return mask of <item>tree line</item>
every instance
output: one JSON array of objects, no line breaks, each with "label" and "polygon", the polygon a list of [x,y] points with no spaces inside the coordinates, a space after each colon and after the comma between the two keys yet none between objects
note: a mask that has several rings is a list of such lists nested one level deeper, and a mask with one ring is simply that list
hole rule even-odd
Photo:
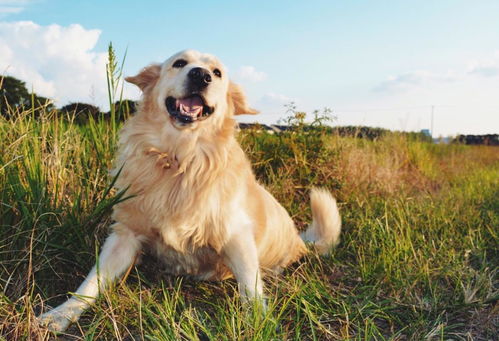
[{"label": "tree line", "polygon": [[[11,76],[0,76],[0,113],[4,118],[9,119],[21,112],[31,110],[34,117],[39,117],[42,112],[52,112],[59,116],[71,118],[74,122],[83,124],[88,121],[90,116],[94,119],[100,118],[111,119],[110,111],[104,112],[97,106],[91,104],[80,102],[75,102],[65,105],[60,108],[56,108],[52,100],[29,91],[26,87],[25,82]],[[116,116],[119,121],[136,111],[136,103],[131,100],[122,100],[114,103],[114,109],[117,114]]]},{"label": "tree line", "polygon": [[452,142],[470,145],[480,145],[499,146],[499,134],[487,134],[485,135],[458,135]]},{"label": "tree line", "polygon": [[[75,102],[56,108],[51,99],[39,95],[33,92],[28,91],[24,82],[14,77],[0,75],[0,113],[4,118],[9,119],[21,112],[31,110],[34,117],[39,117],[42,112],[53,112],[55,115],[65,117],[81,124],[88,122],[89,118],[98,119],[111,119],[111,111],[104,112],[97,106],[87,103]],[[295,108],[292,103],[288,108],[288,113],[291,109],[294,114],[285,124],[268,126],[263,124],[240,124],[240,129],[253,129],[280,132],[294,129],[298,126],[303,126],[302,131],[313,131],[317,127],[313,124],[306,125],[303,120],[305,113],[295,112]],[[375,140],[391,132],[383,128],[360,126],[343,126],[341,127],[323,127],[327,133],[334,133],[345,136]],[[499,134],[490,134],[488,135],[459,135],[451,139],[450,143],[492,145],[499,145]],[[114,111],[117,120],[123,120],[136,111],[136,102],[127,99],[114,102]],[[432,138],[418,132],[406,132],[403,134],[415,139],[431,142]],[[315,112],[316,120],[325,118]]]}]

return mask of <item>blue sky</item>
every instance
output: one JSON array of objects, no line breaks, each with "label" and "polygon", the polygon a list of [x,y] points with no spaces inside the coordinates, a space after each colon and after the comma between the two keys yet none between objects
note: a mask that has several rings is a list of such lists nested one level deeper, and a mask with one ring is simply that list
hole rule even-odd
[{"label": "blue sky", "polygon": [[[246,2],[232,1],[132,1],[0,0],[0,71],[22,78],[38,92],[56,98],[61,106],[71,100],[81,100],[105,106],[104,55],[108,43],[112,41],[120,57],[128,47],[125,72],[129,76],[151,62],[163,60],[179,50],[192,48],[217,55],[228,67],[232,78],[243,85],[253,106],[261,110],[262,115],[243,119],[271,123],[285,115],[284,104],[294,100],[299,108],[306,111],[330,107],[338,118],[335,124],[360,124],[407,130],[429,129],[431,106],[434,110],[435,135],[465,133],[499,133],[499,1],[250,1]],[[139,96],[134,89],[127,85],[126,92],[130,97]],[[20,22],[32,22],[31,26]]]}]

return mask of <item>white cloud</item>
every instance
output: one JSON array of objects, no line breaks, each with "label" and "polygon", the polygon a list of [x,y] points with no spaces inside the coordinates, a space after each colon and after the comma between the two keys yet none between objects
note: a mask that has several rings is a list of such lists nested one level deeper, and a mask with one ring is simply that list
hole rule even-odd
[{"label": "white cloud", "polygon": [[246,115],[238,116],[238,121],[243,122],[257,122],[267,124],[274,124],[282,118],[287,116],[286,113],[286,105],[297,101],[287,96],[273,92],[268,92],[255,101],[250,101],[252,107],[258,110],[260,114],[255,116],[251,115]]},{"label": "white cloud", "polygon": [[107,101],[107,88],[105,76],[106,52],[95,51],[95,47],[102,31],[95,29],[86,29],[80,25],[74,24],[65,27],[58,25],[41,26],[30,21],[21,22],[0,22],[0,73],[9,74],[26,82],[27,87],[40,95],[53,98],[59,106],[76,101],[80,101],[98,105],[105,110]]},{"label": "white cloud", "polygon": [[372,89],[376,92],[401,92],[408,91],[415,88],[423,86],[428,86],[429,84],[449,82],[457,82],[465,80],[470,81],[469,76],[473,76],[494,77],[499,76],[499,51],[496,51],[491,57],[468,63],[468,68],[457,71],[448,71],[445,73],[432,72],[424,70],[409,71],[395,76],[391,76],[386,80],[380,83]]},{"label": "white cloud", "polygon": [[294,101],[291,98],[284,95],[271,92],[270,92],[262,96],[258,102],[259,103],[263,105],[282,105],[280,106]]},{"label": "white cloud", "polygon": [[9,5],[17,5],[15,6],[23,5],[27,5],[27,4],[35,2],[37,0],[0,0],[0,6]]},{"label": "white cloud", "polygon": [[24,9],[21,7],[8,7],[0,6],[0,15],[7,14],[13,14],[21,12]]},{"label": "white cloud", "polygon": [[469,74],[482,76],[487,77],[494,77],[499,76],[499,50],[490,58],[478,61],[471,62],[468,71]]},{"label": "white cloud", "polygon": [[477,61],[470,63],[463,62],[461,66],[452,71],[446,72],[415,71],[405,72],[381,82],[363,97],[362,101],[352,100],[343,103],[336,111],[340,120],[339,124],[362,124],[372,126],[383,126],[391,129],[416,130],[431,127],[431,113],[434,112],[434,125],[435,135],[451,135],[459,133],[496,133],[499,126],[499,104],[497,95],[499,70],[499,52],[486,58],[482,58]]},{"label": "white cloud", "polygon": [[492,66],[482,65],[477,67],[476,67],[471,70],[470,73],[488,77],[494,77],[499,75],[499,66]]},{"label": "white cloud", "polygon": [[422,70],[418,70],[416,71],[409,71],[396,76],[391,76],[386,80],[377,85],[373,90],[376,92],[398,92],[405,91],[411,88],[427,84],[431,82],[454,82],[459,77],[455,73],[450,71],[446,73],[434,73]]},{"label": "white cloud", "polygon": [[264,80],[267,78],[267,74],[265,72],[259,71],[253,66],[244,66],[240,67],[236,74],[237,79],[245,80],[253,82],[259,82]]},{"label": "white cloud", "polygon": [[275,123],[281,118],[286,116],[286,105],[297,101],[285,95],[273,92],[268,92],[262,96],[254,103],[254,107],[262,113],[260,115],[253,117],[248,117],[247,120],[256,121],[268,124]]},{"label": "white cloud", "polygon": [[27,5],[36,1],[38,0],[0,0],[0,16],[6,16],[6,15],[19,13],[23,11]]}]

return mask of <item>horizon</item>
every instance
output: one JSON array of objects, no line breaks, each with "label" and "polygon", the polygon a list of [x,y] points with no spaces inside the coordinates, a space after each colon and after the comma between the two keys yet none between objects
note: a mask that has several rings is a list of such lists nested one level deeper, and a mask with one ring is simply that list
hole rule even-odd
[{"label": "horizon", "polygon": [[[499,13],[499,2],[490,1],[475,3],[448,0],[436,2],[366,4],[354,2],[336,3],[317,1],[312,5],[294,1],[268,3],[259,0],[248,4],[220,1],[215,3],[195,2],[170,4],[151,0],[147,6],[128,1],[121,2],[120,6],[92,1],[77,3],[60,0],[0,0],[0,73],[18,78],[37,94],[55,99],[57,107],[79,101],[96,105],[105,111],[107,104],[105,69],[108,43],[112,42],[120,62],[126,53],[124,75],[133,75],[152,62],[161,62],[177,51],[190,48],[214,54],[226,65],[232,79],[243,86],[253,107],[261,111],[261,115],[244,117],[238,121],[273,124],[286,116],[285,104],[295,102],[297,110],[309,113],[316,109],[330,108],[338,119],[332,124],[380,127],[392,130],[415,131],[431,129],[432,115],[434,124],[433,137],[463,134],[494,134],[499,132],[499,24],[494,13]],[[124,89],[126,98],[137,100],[140,92],[127,83]]]}]

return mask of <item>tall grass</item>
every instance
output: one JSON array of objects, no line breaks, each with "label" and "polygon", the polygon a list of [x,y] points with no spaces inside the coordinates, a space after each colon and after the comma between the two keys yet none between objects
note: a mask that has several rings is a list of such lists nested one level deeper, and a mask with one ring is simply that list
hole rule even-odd
[{"label": "tall grass", "polygon": [[[240,305],[235,282],[205,283],[169,276],[162,272],[161,264],[146,254],[127,279],[104,294],[82,319],[66,332],[65,339],[108,340],[313,340],[348,339],[356,340],[491,339],[497,337],[497,228],[499,224],[499,148],[428,144],[394,133],[373,141],[330,135],[319,128],[308,132],[298,123],[295,130],[276,135],[252,131],[240,131],[239,139],[254,165],[256,175],[289,211],[301,229],[311,220],[307,193],[311,186],[326,186],[339,198],[344,224],[341,245],[325,258],[311,254],[279,276],[265,280],[270,312],[264,316]],[[93,264],[101,242],[107,233],[112,206],[125,196],[113,191],[108,172],[116,148],[115,120],[92,119],[84,126],[46,111],[35,121],[32,109],[19,113],[11,120],[0,119],[0,337],[9,340],[46,340],[53,336],[35,323],[34,317],[42,310],[62,302],[68,292],[77,287]]]}]

